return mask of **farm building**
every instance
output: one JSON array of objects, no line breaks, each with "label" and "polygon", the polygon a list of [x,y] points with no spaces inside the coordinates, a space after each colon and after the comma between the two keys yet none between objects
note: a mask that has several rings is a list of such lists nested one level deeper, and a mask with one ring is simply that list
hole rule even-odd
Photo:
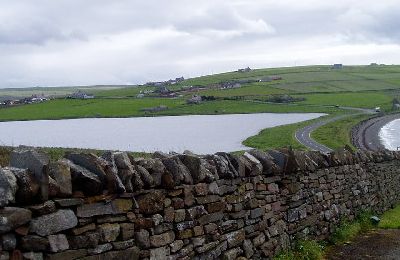
[{"label": "farm building", "polygon": [[343,68],[343,64],[334,64],[332,67],[332,69],[342,69]]}]

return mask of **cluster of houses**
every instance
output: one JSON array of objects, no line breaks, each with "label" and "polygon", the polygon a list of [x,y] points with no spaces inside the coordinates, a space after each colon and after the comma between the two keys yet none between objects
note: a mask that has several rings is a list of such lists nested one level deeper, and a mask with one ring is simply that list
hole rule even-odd
[{"label": "cluster of houses", "polygon": [[35,94],[30,97],[28,97],[17,99],[8,99],[0,102],[0,106],[10,106],[28,104],[39,103],[44,102],[50,99],[49,97],[45,96],[42,94]]},{"label": "cluster of houses", "polygon": [[185,80],[183,76],[182,77],[174,78],[176,79],[171,79],[166,81],[158,82],[147,82],[145,85],[158,87],[166,85],[173,85],[183,82]]},{"label": "cluster of houses", "polygon": [[252,71],[251,70],[251,68],[249,67],[245,67],[247,68],[242,68],[237,70],[237,71],[243,73]]},{"label": "cluster of houses", "polygon": [[191,98],[186,101],[188,105],[189,104],[200,104],[202,101],[202,97],[198,95],[193,95]]},{"label": "cluster of houses", "polygon": [[66,97],[69,99],[93,99],[94,97],[94,95],[92,95],[80,90],[78,90],[78,91],[71,94]]}]

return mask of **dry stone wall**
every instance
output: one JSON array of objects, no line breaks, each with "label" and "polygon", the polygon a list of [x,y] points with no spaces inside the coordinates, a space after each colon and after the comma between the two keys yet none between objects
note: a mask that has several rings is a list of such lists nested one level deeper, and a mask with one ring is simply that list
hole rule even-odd
[{"label": "dry stone wall", "polygon": [[291,246],[296,239],[323,239],[329,236],[342,218],[353,218],[360,210],[372,210],[379,213],[388,209],[400,201],[400,153],[385,151],[375,153],[359,151],[353,153],[343,149],[327,156],[316,152],[303,152],[284,150],[263,152],[254,150],[240,156],[223,153],[201,156],[190,154],[171,154],[155,153],[152,158],[134,158],[126,153],[107,152],[100,157],[93,154],[70,153],[57,162],[50,162],[46,155],[30,150],[17,150],[11,156],[10,167],[0,169],[0,259],[266,259]]}]

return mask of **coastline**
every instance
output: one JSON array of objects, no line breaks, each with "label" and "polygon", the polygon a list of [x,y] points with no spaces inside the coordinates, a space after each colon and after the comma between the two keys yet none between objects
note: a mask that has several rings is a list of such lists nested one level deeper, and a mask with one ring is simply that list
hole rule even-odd
[{"label": "coastline", "polygon": [[376,151],[386,149],[381,140],[379,134],[382,128],[387,124],[397,119],[400,119],[400,113],[395,113],[397,114],[392,114],[379,117],[374,117],[364,121],[360,123],[360,124],[353,128],[352,133],[352,139],[353,143],[356,147],[361,149],[368,150]]}]

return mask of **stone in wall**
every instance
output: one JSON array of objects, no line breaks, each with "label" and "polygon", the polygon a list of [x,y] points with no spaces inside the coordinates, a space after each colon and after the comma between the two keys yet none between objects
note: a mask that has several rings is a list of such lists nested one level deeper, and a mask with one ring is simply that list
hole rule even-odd
[{"label": "stone in wall", "polygon": [[36,150],[28,149],[19,149],[15,150],[11,153],[10,162],[10,166],[17,168],[27,169],[33,174],[34,178],[39,185],[40,189],[40,198],[44,201],[48,199],[48,194],[49,176],[48,172],[49,158],[47,154],[37,152]]},{"label": "stone in wall", "polygon": [[15,203],[15,195],[18,188],[17,184],[17,180],[15,176],[11,171],[10,169],[0,169],[0,208],[6,206],[10,203]]}]

